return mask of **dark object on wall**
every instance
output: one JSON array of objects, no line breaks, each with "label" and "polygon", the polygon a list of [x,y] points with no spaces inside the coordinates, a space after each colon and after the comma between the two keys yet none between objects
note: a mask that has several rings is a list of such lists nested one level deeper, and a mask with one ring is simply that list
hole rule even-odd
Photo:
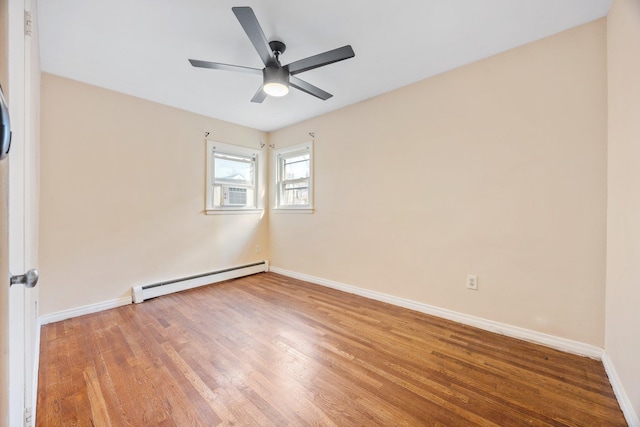
[{"label": "dark object on wall", "polygon": [[251,101],[255,103],[262,103],[267,95],[279,97],[287,94],[290,86],[323,100],[330,99],[331,94],[307,82],[296,77],[297,74],[354,57],[355,53],[350,45],[345,46],[284,65],[280,63],[280,55],[284,53],[286,46],[282,41],[268,41],[251,7],[233,7],[232,10],[266,67],[262,69],[198,60],[189,59],[192,66],[196,67],[248,73],[262,75],[263,82]]},{"label": "dark object on wall", "polygon": [[11,138],[12,136],[8,108],[4,98],[1,85],[0,87],[0,113],[1,117],[0,124],[0,160],[4,159],[7,155],[9,151],[11,143]]}]

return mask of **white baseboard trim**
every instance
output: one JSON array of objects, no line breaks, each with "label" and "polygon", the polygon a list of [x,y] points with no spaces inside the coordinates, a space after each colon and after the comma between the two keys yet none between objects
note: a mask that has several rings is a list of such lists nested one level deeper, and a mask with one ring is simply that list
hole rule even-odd
[{"label": "white baseboard trim", "polygon": [[386,294],[357,287],[338,282],[317,277],[280,268],[271,265],[269,271],[297,279],[383,302],[446,319],[503,335],[542,345],[569,353],[601,360],[603,353],[603,349],[592,345],[554,336],[469,315],[438,307]]},{"label": "white baseboard trim", "polygon": [[634,409],[631,401],[624,388],[613,363],[606,351],[603,354],[602,361],[606,372],[616,397],[627,422],[630,427],[640,427],[640,420]]},{"label": "white baseboard trim", "polygon": [[98,312],[126,305],[131,304],[132,300],[131,296],[127,296],[98,303],[61,311],[40,316],[41,325],[44,325],[80,316]]}]

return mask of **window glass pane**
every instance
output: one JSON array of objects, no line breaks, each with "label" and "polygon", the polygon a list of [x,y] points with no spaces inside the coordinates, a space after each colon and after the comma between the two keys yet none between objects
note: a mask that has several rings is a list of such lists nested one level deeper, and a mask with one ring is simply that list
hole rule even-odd
[{"label": "window glass pane", "polygon": [[299,156],[288,158],[283,159],[283,180],[290,180],[304,178],[308,178],[310,170],[309,154],[305,154]]},{"label": "window glass pane", "polygon": [[307,180],[302,182],[292,183],[285,183],[283,187],[282,195],[282,199],[283,205],[309,205],[309,189]]},{"label": "window glass pane", "polygon": [[230,183],[238,185],[253,185],[254,167],[254,163],[252,159],[235,158],[227,156],[216,155],[214,157],[214,182],[221,182]]}]

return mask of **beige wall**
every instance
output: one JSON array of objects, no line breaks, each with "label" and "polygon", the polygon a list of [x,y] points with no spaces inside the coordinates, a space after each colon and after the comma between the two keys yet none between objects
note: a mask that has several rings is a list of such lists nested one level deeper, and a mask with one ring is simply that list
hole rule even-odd
[{"label": "beige wall", "polygon": [[608,126],[608,217],[606,319],[606,337],[605,348],[615,367],[636,414],[640,414],[640,326],[640,3],[636,0],[615,0],[608,16],[607,34],[608,40],[608,73],[609,95]]},{"label": "beige wall", "polygon": [[[278,214],[270,216],[271,262],[274,266],[598,346],[604,343],[606,167],[606,21],[600,20],[271,134],[270,140],[278,149],[308,140],[308,132],[315,132],[315,214]],[[479,291],[465,290],[466,274],[479,276]]]},{"label": "beige wall", "polygon": [[[261,132],[153,103],[44,73],[42,80],[41,209],[40,260],[41,278],[40,292],[42,315],[102,302],[129,295],[132,286],[181,277],[268,258],[267,221],[264,215],[204,215],[205,177],[205,131],[211,132],[210,138],[222,142],[258,148],[260,139],[266,142],[267,135]],[[262,253],[254,253],[257,243],[263,248]],[[262,180],[267,175],[264,166]]]}]

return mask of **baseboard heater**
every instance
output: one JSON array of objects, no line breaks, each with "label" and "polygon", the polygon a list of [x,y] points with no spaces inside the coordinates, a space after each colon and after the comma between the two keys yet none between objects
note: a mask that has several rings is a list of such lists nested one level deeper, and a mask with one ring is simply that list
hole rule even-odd
[{"label": "baseboard heater", "polygon": [[132,298],[134,303],[140,303],[146,300],[160,296],[223,281],[268,271],[268,261],[262,261],[260,262],[234,267],[173,280],[166,281],[148,285],[138,286],[134,286],[132,290]]}]

